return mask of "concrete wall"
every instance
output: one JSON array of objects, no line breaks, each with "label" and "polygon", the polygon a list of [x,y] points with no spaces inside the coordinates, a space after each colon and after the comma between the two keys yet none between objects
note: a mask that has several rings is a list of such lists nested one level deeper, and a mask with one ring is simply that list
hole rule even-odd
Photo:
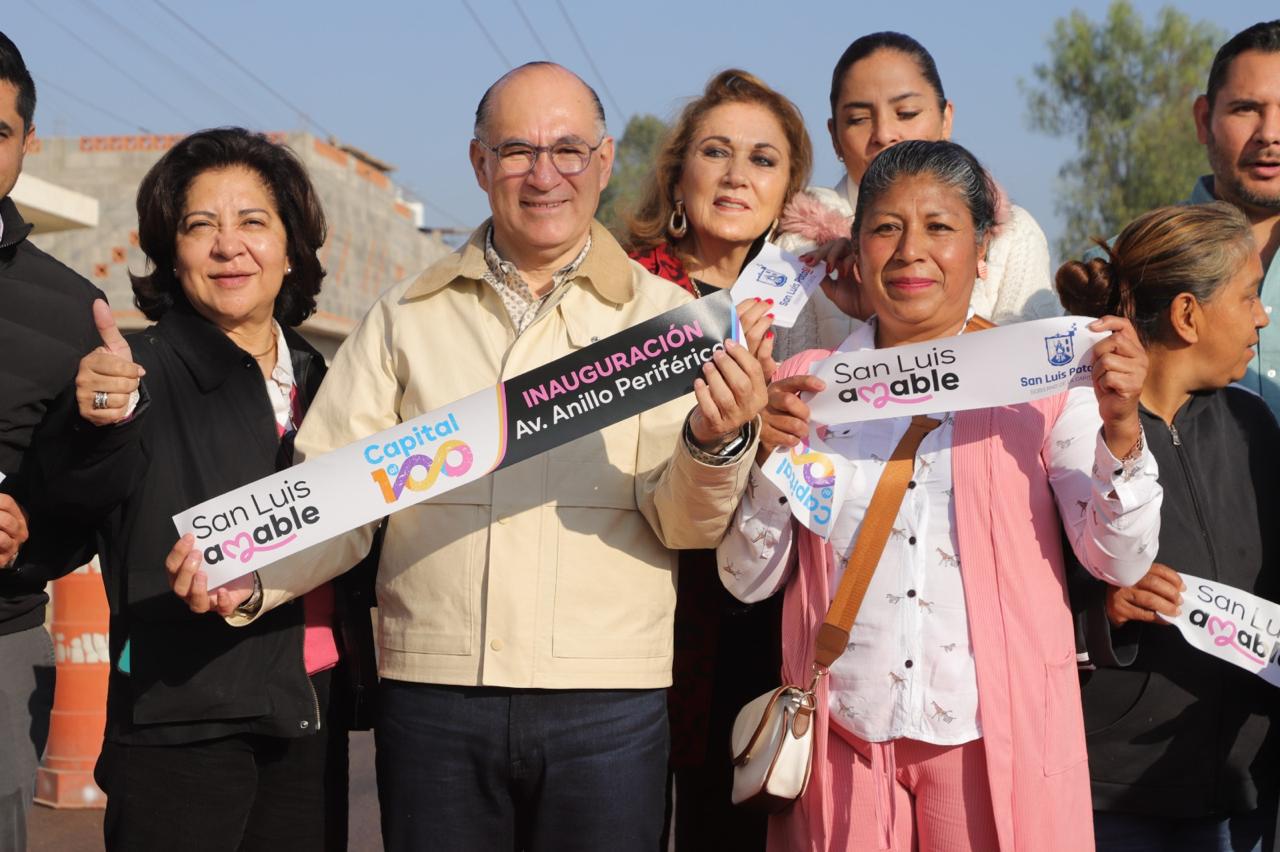
[{"label": "concrete wall", "polygon": [[[273,134],[274,139],[290,146],[307,166],[325,209],[330,232],[319,257],[328,271],[320,297],[318,313],[301,328],[328,358],[382,290],[430,265],[450,250],[437,236],[426,236],[417,229],[412,209],[398,198],[397,189],[389,176],[347,153],[307,133]],[[105,290],[123,328],[140,328],[147,322],[133,306],[128,271],[144,272],[147,260],[137,245],[136,192],[143,175],[181,136],[44,137],[25,160],[24,171],[99,200],[99,222],[96,228],[32,236],[34,242]]]}]

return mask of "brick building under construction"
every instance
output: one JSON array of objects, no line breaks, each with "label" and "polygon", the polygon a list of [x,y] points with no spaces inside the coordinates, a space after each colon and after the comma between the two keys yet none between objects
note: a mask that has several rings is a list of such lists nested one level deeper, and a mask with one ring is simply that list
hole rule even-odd
[{"label": "brick building under construction", "polygon": [[[451,250],[438,236],[421,231],[421,206],[406,200],[389,175],[393,167],[355,148],[321,140],[307,132],[270,134],[275,141],[288,145],[305,164],[323,203],[328,223],[328,238],[319,256],[328,273],[314,314],[300,330],[329,358],[380,293],[394,283],[424,268]],[[38,222],[32,241],[106,291],[122,329],[139,329],[148,323],[133,305],[128,270],[143,272],[146,260],[137,243],[136,190],[146,172],[181,135],[61,137],[38,139],[24,162],[24,174],[98,200],[97,225],[43,233]]]}]

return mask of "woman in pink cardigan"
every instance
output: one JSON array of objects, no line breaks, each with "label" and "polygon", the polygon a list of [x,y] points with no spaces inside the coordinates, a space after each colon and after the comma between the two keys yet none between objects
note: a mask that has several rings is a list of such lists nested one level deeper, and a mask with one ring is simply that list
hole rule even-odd
[{"label": "woman in pink cardigan", "polygon": [[[1127,587],[1146,574],[1156,549],[1161,495],[1155,463],[1144,444],[1137,406],[1147,361],[1130,323],[1106,316],[1090,328],[1114,332],[1095,347],[1094,383],[1030,403],[936,415],[943,423],[923,438],[908,489],[852,630],[848,648],[820,682],[813,773],[806,795],[770,823],[771,850],[1076,851],[1092,849],[1091,810],[1073,631],[1063,579],[1062,531],[1087,569],[1109,583]],[[956,335],[972,322],[970,296],[995,213],[996,193],[986,172],[966,150],[950,142],[909,141],[881,152],[863,177],[854,222],[858,259],[853,283],[875,315],[840,347],[842,351],[888,347]],[[815,640],[885,462],[905,432],[910,417],[833,427],[822,434],[852,483],[825,541],[792,521],[785,495],[756,470],[718,556],[721,580],[736,597],[752,602],[784,589],[783,679],[808,684]],[[776,445],[792,447],[809,437],[808,409],[797,393],[822,389],[809,367],[831,353],[809,350],[781,365],[772,387],[761,459]]]}]

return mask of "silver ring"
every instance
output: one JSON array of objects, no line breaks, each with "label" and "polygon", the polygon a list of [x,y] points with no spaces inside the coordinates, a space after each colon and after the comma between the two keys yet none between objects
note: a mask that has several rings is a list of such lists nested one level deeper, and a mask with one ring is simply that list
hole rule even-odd
[{"label": "silver ring", "polygon": [[106,409],[108,405],[108,394],[105,392],[99,391],[94,393],[92,407],[96,410]]}]

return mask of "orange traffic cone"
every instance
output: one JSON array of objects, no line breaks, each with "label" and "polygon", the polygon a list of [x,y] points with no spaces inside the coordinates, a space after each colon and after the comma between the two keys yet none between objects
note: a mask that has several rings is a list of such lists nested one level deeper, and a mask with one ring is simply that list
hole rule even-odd
[{"label": "orange traffic cone", "polygon": [[106,797],[93,780],[93,769],[101,749],[106,715],[106,698],[109,672],[108,633],[109,611],[96,558],[93,562],[53,583],[53,635],[56,665],[56,688],[46,752],[37,773],[36,802],[59,808],[104,808]]}]

